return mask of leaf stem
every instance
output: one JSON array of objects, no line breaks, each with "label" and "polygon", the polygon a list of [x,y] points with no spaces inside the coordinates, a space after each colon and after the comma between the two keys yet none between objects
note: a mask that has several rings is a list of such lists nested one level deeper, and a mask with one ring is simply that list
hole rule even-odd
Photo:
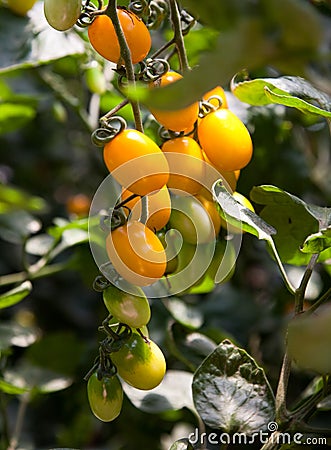
[{"label": "leaf stem", "polygon": [[317,253],[318,254],[313,254],[306,269],[303,277],[298,288],[296,289],[295,294],[295,315],[297,315],[301,313],[303,309],[303,304],[304,298],[308,283],[311,277],[313,270],[318,258],[319,254]]},{"label": "leaf stem", "polygon": [[190,70],[190,66],[189,65],[185,47],[183,36],[181,25],[180,16],[178,6],[176,0],[169,0],[170,15],[174,31],[174,40],[177,50],[180,66],[181,72],[184,72]]},{"label": "leaf stem", "polygon": [[286,401],[287,393],[289,378],[291,370],[291,359],[286,351],[284,355],[281,371],[278,384],[276,395],[276,420],[280,422],[288,421],[290,414],[287,408]]},{"label": "leaf stem", "polygon": [[15,450],[18,446],[21,433],[25,416],[27,407],[30,401],[30,395],[28,392],[27,394],[23,394],[20,398],[20,402],[18,411],[15,425],[15,429],[8,448],[7,450]]},{"label": "leaf stem", "polygon": [[[127,78],[132,87],[136,85],[134,70],[131,58],[131,53],[129,48],[121,25],[117,13],[117,0],[110,0],[106,9],[105,13],[109,16],[112,21],[117,37],[120,46],[122,59],[123,59],[127,74]],[[135,126],[138,131],[143,132],[143,127],[139,105],[139,102],[135,100],[130,100],[131,105],[135,121]]]},{"label": "leaf stem", "polygon": [[331,288],[329,288],[319,299],[315,301],[315,302],[310,308],[305,311],[305,314],[309,315],[313,313],[318,307],[327,301],[331,298]]},{"label": "leaf stem", "polygon": [[271,238],[267,241],[273,253],[273,255],[279,268],[281,275],[286,286],[289,292],[293,295],[295,295],[296,291],[295,287],[293,286],[288,277],[284,267],[280,258],[273,239],[270,237]]},{"label": "leaf stem", "polygon": [[23,282],[27,280],[31,280],[45,277],[62,271],[66,269],[68,265],[67,263],[58,263],[46,266],[33,273],[31,273],[24,271],[16,273],[5,275],[0,277],[0,286],[5,286]]}]

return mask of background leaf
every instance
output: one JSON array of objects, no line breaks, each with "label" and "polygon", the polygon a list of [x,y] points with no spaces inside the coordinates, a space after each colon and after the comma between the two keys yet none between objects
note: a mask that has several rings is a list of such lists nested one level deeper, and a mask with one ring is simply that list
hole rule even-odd
[{"label": "background leaf", "polygon": [[250,434],[266,429],[268,423],[274,419],[275,410],[273,393],[263,371],[245,351],[234,345],[228,340],[224,340],[203,362],[194,375],[192,388],[194,401],[196,408],[204,422],[213,429],[220,429],[227,433],[242,432]]},{"label": "background leaf", "polygon": [[319,232],[311,235],[307,237],[301,248],[302,252],[311,254],[315,253],[319,253],[331,247],[331,227],[326,228],[328,229],[323,229]]},{"label": "background leaf", "polygon": [[30,281],[26,281],[16,287],[10,290],[5,293],[0,295],[0,309],[6,308],[10,306],[12,306],[18,303],[24,299],[25,297],[29,295],[32,290],[32,285]]},{"label": "background leaf", "polygon": [[256,106],[266,105],[272,103],[276,103],[296,108],[303,112],[316,114],[327,117],[331,117],[331,97],[325,93],[317,89],[310,83],[306,80],[300,77],[286,76],[275,78],[269,78],[240,81],[241,74],[233,79],[231,85],[231,90],[241,101],[249,103]]},{"label": "background leaf", "polygon": [[16,323],[11,321],[10,321],[0,323],[0,350],[4,350],[12,346],[23,347],[27,347],[35,342],[38,336],[37,330],[31,327],[24,327]]}]

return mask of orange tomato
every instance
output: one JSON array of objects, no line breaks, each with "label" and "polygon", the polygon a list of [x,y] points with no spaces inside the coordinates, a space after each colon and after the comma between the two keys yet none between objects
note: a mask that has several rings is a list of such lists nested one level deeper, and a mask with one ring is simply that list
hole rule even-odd
[{"label": "orange tomato", "polygon": [[206,115],[198,124],[198,136],[200,144],[205,153],[214,166],[221,171],[234,171],[244,167],[251,161],[253,150],[252,141],[248,130],[241,120],[232,112],[228,109],[221,108]]},{"label": "orange tomato", "polygon": [[156,143],[147,136],[136,130],[126,129],[117,134],[112,140],[105,145],[104,150],[104,160],[107,167],[113,176],[122,186],[136,194],[143,196],[160,189],[168,182],[169,174],[169,169],[167,161],[163,153]]},{"label": "orange tomato", "polygon": [[155,234],[146,226],[140,222],[136,221],[130,221],[110,232],[106,239],[106,248],[108,256],[116,271],[127,281],[138,286],[146,286],[152,284],[164,275],[166,269],[167,261],[165,250],[161,242]]},{"label": "orange tomato", "polygon": [[219,234],[221,226],[221,218],[218,211],[217,207],[214,201],[209,199],[204,196],[200,194],[199,194],[195,196],[201,203],[209,215],[214,227],[216,237]]},{"label": "orange tomato", "polygon": [[[147,201],[148,217],[146,224],[146,226],[152,230],[157,231],[161,230],[168,222],[170,218],[171,210],[171,201],[169,193],[167,186],[163,186],[159,191],[151,193],[146,196]],[[137,197],[125,204],[131,209],[130,220],[139,220],[141,215],[142,210],[142,206],[141,199]],[[124,190],[122,192],[122,200],[124,200],[132,195],[132,191]]]},{"label": "orange tomato", "polygon": [[[200,103],[196,102],[184,108],[176,110],[159,110],[155,108],[150,108],[150,110],[153,115],[158,122],[167,129],[180,132],[185,130],[190,131],[193,127],[198,117],[199,109],[199,104]],[[172,71],[168,71],[157,80],[150,85],[153,87],[162,87],[166,86],[183,78],[179,73]]]},{"label": "orange tomato", "polygon": [[[143,60],[147,55],[151,47],[151,37],[149,32],[143,21],[132,12],[121,8],[117,8],[117,14],[131,54],[132,63],[135,64]],[[106,15],[98,15],[88,28],[88,36],[91,44],[98,53],[106,59],[117,64],[121,62],[121,56],[120,47],[112,20]]]},{"label": "orange tomato", "polygon": [[204,161],[201,149],[195,140],[186,136],[168,140],[162,146],[162,150],[165,154],[169,165],[169,179],[167,186],[172,189],[176,189],[192,195],[198,193],[201,188],[201,184],[203,181],[205,172],[204,167]]},{"label": "orange tomato", "polygon": [[216,86],[216,87],[212,89],[203,95],[203,100],[207,102],[209,98],[213,96],[219,96],[222,102],[222,105],[220,106],[218,101],[215,99],[210,99],[208,102],[217,107],[228,108],[228,104],[224,90],[221,86]]}]

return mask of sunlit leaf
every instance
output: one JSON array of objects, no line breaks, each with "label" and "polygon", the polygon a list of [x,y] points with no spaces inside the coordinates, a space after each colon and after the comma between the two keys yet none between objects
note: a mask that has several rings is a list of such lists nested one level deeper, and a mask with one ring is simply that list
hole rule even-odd
[{"label": "sunlit leaf", "polygon": [[196,329],[200,328],[204,320],[203,316],[200,310],[197,308],[188,304],[183,300],[179,298],[175,297],[171,297],[163,300],[163,302],[170,313],[176,321],[187,327],[192,329]]},{"label": "sunlit leaf", "polygon": [[36,114],[36,110],[28,105],[8,103],[0,104],[0,134],[13,131],[21,127],[30,121],[34,118]]},{"label": "sunlit leaf", "polygon": [[37,219],[27,212],[22,210],[17,210],[0,215],[0,230],[2,239],[12,243],[21,243],[23,239],[39,231],[41,227],[41,223],[39,219]]},{"label": "sunlit leaf", "polygon": [[232,344],[229,340],[225,340],[206,358],[194,374],[193,385],[193,396],[195,405],[203,421],[213,429],[220,429],[227,433],[240,432],[249,434],[267,429],[267,424],[274,419],[275,411],[274,396],[263,370],[256,363],[252,357],[248,355],[246,351]]},{"label": "sunlit leaf", "polygon": [[0,350],[6,349],[12,346],[23,347],[27,347],[35,342],[38,336],[38,333],[36,329],[29,327],[24,327],[14,322],[4,322],[0,324]]},{"label": "sunlit leaf", "polygon": [[315,233],[307,237],[300,250],[305,253],[319,253],[331,247],[331,227],[327,227],[329,228],[323,229],[319,233]]},{"label": "sunlit leaf", "polygon": [[316,88],[307,81],[301,77],[285,76],[277,78],[269,78],[240,81],[241,74],[232,80],[231,90],[241,101],[258,106],[274,103],[280,104],[298,109],[302,112],[316,114],[326,117],[331,117],[331,97]]},{"label": "sunlit leaf", "polygon": [[8,212],[12,210],[23,209],[27,211],[42,211],[46,206],[45,202],[41,197],[31,196],[22,190],[12,186],[4,185],[0,183],[0,213]]},{"label": "sunlit leaf", "polygon": [[191,386],[193,377],[193,373],[177,370],[168,370],[161,384],[148,392],[139,390],[132,387],[125,383],[123,383],[123,389],[126,394],[135,407],[145,412],[152,413],[159,413],[168,411],[181,409],[185,407],[194,411],[194,409],[191,391]]},{"label": "sunlit leaf", "polygon": [[6,308],[10,306],[12,306],[18,303],[24,299],[27,295],[29,295],[32,290],[32,285],[30,281],[26,281],[14,288],[0,295],[0,309]]}]

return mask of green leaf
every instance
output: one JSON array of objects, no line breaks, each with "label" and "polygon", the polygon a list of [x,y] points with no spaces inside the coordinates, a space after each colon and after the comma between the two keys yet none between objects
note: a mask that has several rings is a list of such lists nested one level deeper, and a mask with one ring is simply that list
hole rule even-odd
[{"label": "green leaf", "polygon": [[232,80],[231,87],[232,92],[242,101],[253,105],[260,106],[272,103],[282,104],[282,105],[295,108],[305,113],[315,114],[326,117],[331,117],[331,97],[317,89],[304,79],[300,77],[286,76],[275,78],[266,78],[244,81],[240,81],[240,78],[244,76],[242,72]]},{"label": "green leaf", "polygon": [[320,253],[325,250],[331,248],[331,227],[326,228],[328,229],[323,229],[319,232],[311,235],[307,237],[301,248],[302,252],[311,254],[316,253]]},{"label": "green leaf", "polygon": [[32,196],[21,190],[15,187],[11,186],[4,185],[0,183],[0,213],[3,213],[19,209],[23,209],[27,211],[41,211],[45,209],[46,205],[45,201],[41,197]]},{"label": "green leaf", "polygon": [[47,234],[39,234],[41,235],[34,236],[28,239],[25,246],[25,251],[30,254],[38,256],[44,256],[52,247],[55,241],[55,239]]},{"label": "green leaf", "polygon": [[172,444],[169,450],[194,450],[194,449],[187,438],[183,438],[178,440]]},{"label": "green leaf", "polygon": [[203,323],[204,319],[202,314],[200,310],[193,306],[188,304],[180,298],[175,297],[171,297],[166,299],[162,299],[164,304],[174,319],[179,323],[188,328],[193,329],[197,329],[201,327]]},{"label": "green leaf", "polygon": [[0,134],[10,132],[20,128],[33,119],[36,115],[36,110],[28,105],[8,103],[0,104]]},{"label": "green leaf", "polygon": [[56,373],[37,366],[32,365],[26,362],[22,362],[12,370],[9,369],[4,371],[3,377],[0,381],[0,389],[1,389],[8,393],[15,394],[21,394],[25,392],[45,394],[62,390],[67,388],[72,384],[72,380],[68,377],[63,376]]},{"label": "green leaf", "polygon": [[18,303],[24,299],[32,290],[32,285],[30,281],[26,281],[17,287],[10,290],[5,293],[0,295],[0,309],[6,308],[10,306],[12,306]]},{"label": "green leaf", "polygon": [[184,408],[184,407],[194,411],[193,398],[192,400],[191,388],[193,376],[192,373],[176,370],[168,370],[161,384],[148,392],[136,389],[126,383],[123,383],[123,389],[126,394],[135,407],[145,412],[155,414]]},{"label": "green leaf", "polygon": [[203,334],[198,332],[192,332],[186,329],[178,323],[174,323],[169,326],[168,333],[168,343],[170,351],[190,369],[193,371],[200,365],[204,358],[212,352],[216,347],[216,343]]},{"label": "green leaf", "polygon": [[220,214],[223,218],[231,224],[239,228],[256,236],[260,239],[266,240],[270,240],[272,235],[276,233],[276,230],[259,216],[244,206],[234,198],[222,184],[222,180],[218,180],[212,187],[215,197],[221,209]]},{"label": "green leaf", "polygon": [[[301,251],[300,248],[307,237],[328,226],[331,220],[331,208],[325,208],[314,205],[308,204],[299,198],[277,187],[269,185],[261,185],[253,188],[250,193],[251,199],[257,204],[265,205],[259,215],[278,231],[274,239],[278,252],[282,261],[289,264],[300,265],[306,265],[310,259],[310,255]],[[320,260],[325,259],[327,251],[321,253]]]},{"label": "green leaf", "polygon": [[77,55],[85,53],[85,48],[83,40],[73,31],[62,33],[51,28],[46,21],[43,11],[43,3],[39,1],[26,17],[17,16],[13,14],[5,8],[1,8],[0,21],[0,38],[1,42],[0,65],[0,73],[4,73],[15,69],[39,66],[69,55]]},{"label": "green leaf", "polygon": [[0,351],[7,349],[12,346],[23,347],[21,348],[27,347],[35,342],[38,336],[37,330],[30,327],[24,327],[14,322],[6,322],[0,324]]},{"label": "green leaf", "polygon": [[274,420],[275,410],[274,397],[264,372],[248,354],[242,349],[234,345],[228,340],[224,340],[203,362],[194,374],[193,385],[193,397],[196,408],[202,419],[209,427],[221,430],[228,433],[241,432],[249,434],[266,430],[269,422]]},{"label": "green leaf", "polygon": [[0,214],[0,230],[2,239],[9,242],[16,244],[20,244],[26,238],[32,234],[38,232],[41,228],[41,222],[26,211],[18,210],[19,211],[14,211],[3,214]]}]

